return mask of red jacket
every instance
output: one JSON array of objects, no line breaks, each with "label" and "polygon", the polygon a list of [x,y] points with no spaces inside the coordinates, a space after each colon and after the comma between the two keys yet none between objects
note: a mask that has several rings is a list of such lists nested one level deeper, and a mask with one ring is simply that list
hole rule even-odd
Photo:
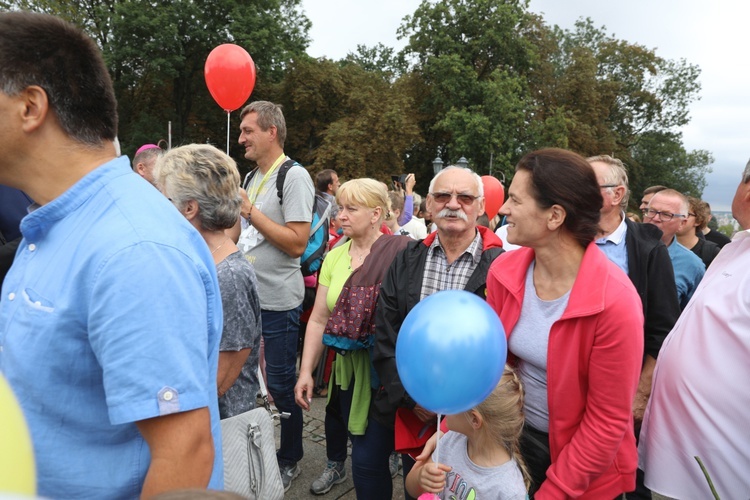
[{"label": "red jacket", "polygon": [[[591,242],[586,250],[563,316],[550,328],[547,357],[547,386],[551,464],[546,473],[547,477],[534,497],[539,500],[570,498],[594,499],[613,498],[619,494],[634,489],[637,454],[633,428],[632,406],[640,375],[643,347],[643,317],[640,299],[628,277]],[[534,257],[533,249],[523,248],[502,255],[493,262],[487,277],[488,302],[498,314],[509,338],[520,316],[523,299],[526,273]]]}]

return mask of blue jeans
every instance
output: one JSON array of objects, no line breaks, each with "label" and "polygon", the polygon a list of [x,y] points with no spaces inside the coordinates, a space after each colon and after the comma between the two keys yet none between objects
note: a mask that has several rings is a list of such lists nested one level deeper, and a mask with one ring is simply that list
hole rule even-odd
[{"label": "blue jeans", "polygon": [[297,347],[299,331],[299,321],[301,310],[301,305],[291,310],[285,311],[261,310],[262,324],[262,333],[265,345],[265,354],[267,385],[268,391],[271,395],[277,408],[281,412],[289,412],[292,416],[287,419],[281,419],[281,444],[276,456],[280,465],[293,465],[303,458],[303,443],[302,436],[303,424],[302,409],[295,403],[294,394],[294,388],[296,381]]},{"label": "blue jeans", "polygon": [[[357,500],[390,500],[392,496],[393,485],[389,467],[389,457],[394,448],[394,431],[385,427],[372,418],[368,418],[368,424],[364,435],[350,435],[352,446],[352,467],[353,479]],[[353,385],[353,380],[349,390],[342,390],[337,385],[338,396],[340,401],[342,415],[348,427],[348,421],[352,401]]]}]

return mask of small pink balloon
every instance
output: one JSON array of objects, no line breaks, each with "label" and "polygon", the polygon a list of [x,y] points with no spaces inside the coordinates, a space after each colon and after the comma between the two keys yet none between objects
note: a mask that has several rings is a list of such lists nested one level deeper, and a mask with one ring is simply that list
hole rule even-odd
[{"label": "small pink balloon", "polygon": [[438,495],[437,495],[433,493],[424,493],[419,496],[417,500],[440,500]]}]

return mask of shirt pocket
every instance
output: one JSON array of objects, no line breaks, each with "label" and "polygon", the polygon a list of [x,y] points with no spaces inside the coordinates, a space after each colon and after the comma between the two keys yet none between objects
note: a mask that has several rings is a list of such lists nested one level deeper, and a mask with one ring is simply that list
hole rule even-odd
[{"label": "shirt pocket", "polygon": [[27,288],[22,291],[22,297],[25,305],[35,311],[39,311],[41,313],[47,313],[49,314],[54,313],[55,309],[53,302],[31,288]]}]

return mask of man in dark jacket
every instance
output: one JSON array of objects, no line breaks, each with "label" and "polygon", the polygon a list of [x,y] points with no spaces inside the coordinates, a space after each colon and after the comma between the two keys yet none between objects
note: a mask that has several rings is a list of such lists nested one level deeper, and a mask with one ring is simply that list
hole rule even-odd
[{"label": "man in dark jacket", "polygon": [[27,214],[27,209],[33,202],[26,194],[19,190],[2,185],[0,185],[0,285],[2,285],[3,280],[13,261],[18,246],[21,240],[21,233],[19,227],[21,219]]},{"label": "man in dark jacket", "polygon": [[[596,175],[602,191],[603,201],[600,223],[600,231],[596,243],[603,252],[629,276],[642,302],[644,319],[644,357],[642,370],[633,410],[637,437],[651,390],[651,381],[658,353],[667,335],[671,330],[680,314],[680,309],[672,264],[667,248],[661,240],[662,232],[655,225],[634,223],[624,216],[624,209],[627,205],[628,195],[628,183],[627,174],[621,161],[606,155],[587,158]],[[642,473],[639,469],[636,492],[628,494],[628,498],[651,498],[646,489],[641,497]]]},{"label": "man in dark jacket", "polygon": [[[503,250],[501,240],[490,231],[476,224],[478,216],[484,212],[483,184],[480,177],[468,169],[452,166],[439,172],[431,182],[426,206],[438,228],[423,241],[413,242],[396,257],[384,278],[376,312],[376,341],[372,359],[382,385],[375,396],[372,417],[385,426],[393,429],[397,408],[409,410],[427,425],[435,419],[435,414],[417,404],[406,392],[401,382],[396,368],[395,349],[399,330],[408,313],[419,301],[436,292],[449,289],[464,289],[485,298],[485,281],[490,264]],[[405,478],[414,462],[402,454]]]}]

